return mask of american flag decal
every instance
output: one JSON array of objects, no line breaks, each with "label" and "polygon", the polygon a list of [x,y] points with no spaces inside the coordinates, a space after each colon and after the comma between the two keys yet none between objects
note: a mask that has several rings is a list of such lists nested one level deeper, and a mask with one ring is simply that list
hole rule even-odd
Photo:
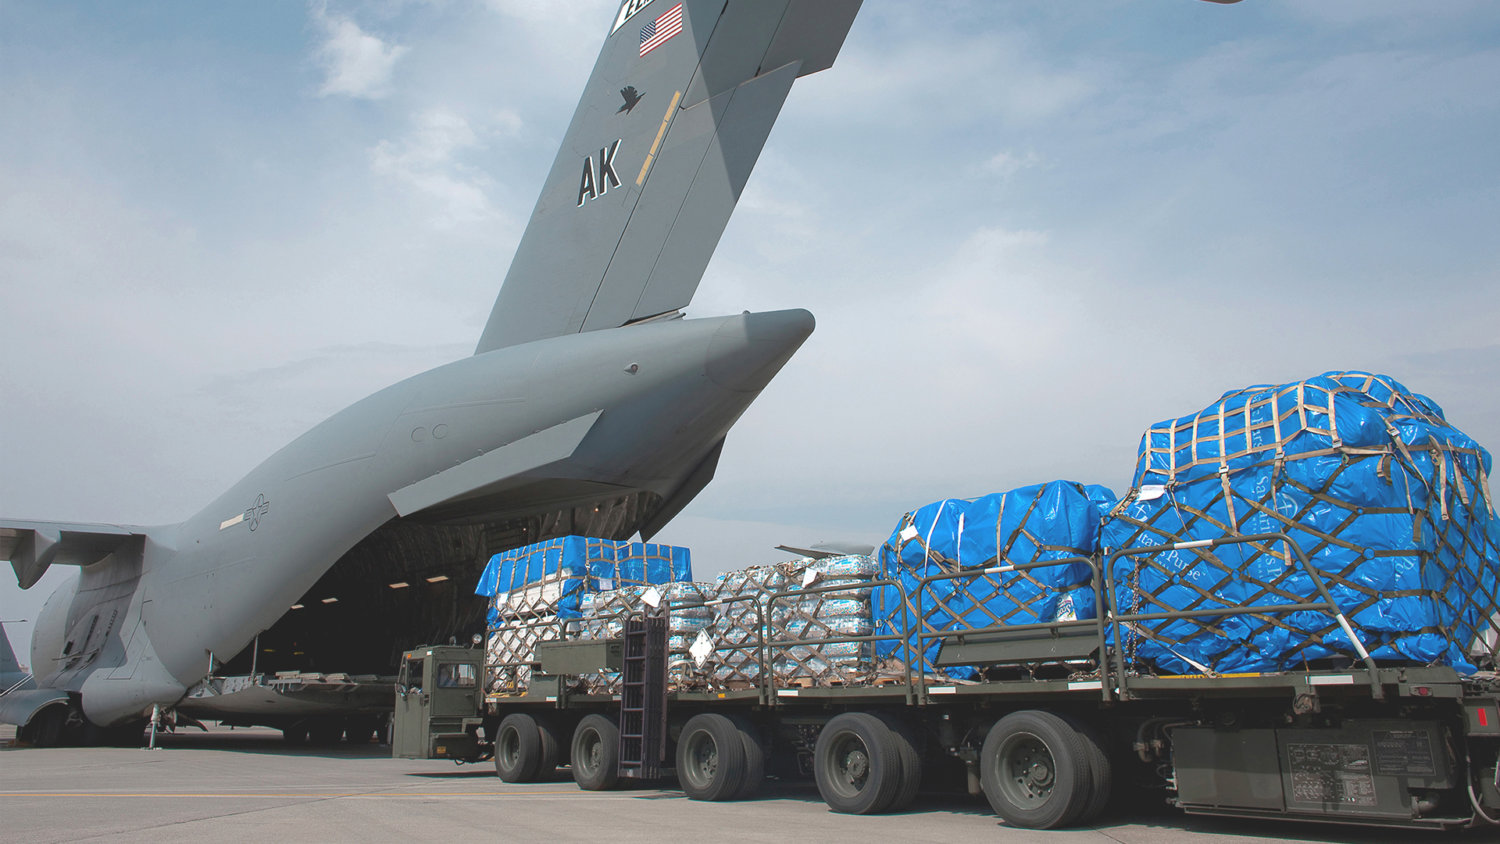
[{"label": "american flag decal", "polygon": [[682,31],[683,23],[683,3],[678,4],[642,28],[640,36],[640,48],[639,55],[643,57],[656,48]]}]

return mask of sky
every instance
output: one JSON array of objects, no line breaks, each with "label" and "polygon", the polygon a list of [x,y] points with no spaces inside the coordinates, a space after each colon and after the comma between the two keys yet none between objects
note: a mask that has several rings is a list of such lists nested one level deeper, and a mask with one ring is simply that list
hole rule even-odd
[{"label": "sky", "polygon": [[[1246,0],[1233,6],[1182,0],[867,0],[833,69],[798,80],[687,315],[807,307],[819,328],[731,432],[715,481],[658,538],[694,548],[698,575],[780,559],[775,543],[882,542],[907,511],[942,497],[969,497],[1058,478],[1128,489],[1140,434],[1153,422],[1198,411],[1227,390],[1349,368],[1386,373],[1442,404],[1452,422],[1492,449],[1500,442],[1500,18],[1490,0]],[[402,378],[471,354],[618,0],[326,0],[241,3],[0,1],[0,516],[152,525],[185,519],[277,449],[340,408]],[[59,575],[27,591],[0,577],[0,620],[31,619]],[[30,624],[9,623],[22,650]]]}]

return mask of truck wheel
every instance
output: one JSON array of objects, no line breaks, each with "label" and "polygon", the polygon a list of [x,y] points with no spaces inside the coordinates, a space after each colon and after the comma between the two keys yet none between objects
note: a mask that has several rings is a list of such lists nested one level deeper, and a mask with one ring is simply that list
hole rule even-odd
[{"label": "truck wheel", "polygon": [[1078,816],[1069,823],[1075,825],[1089,825],[1102,814],[1111,800],[1113,787],[1111,762],[1098,732],[1090,725],[1067,716],[1059,716],[1077,732],[1084,742],[1084,747],[1089,759],[1091,795]]},{"label": "truck wheel", "polygon": [[730,799],[741,800],[753,799],[759,792],[765,778],[765,770],[766,754],[761,731],[750,719],[740,715],[728,715],[727,717],[735,726],[741,736],[745,758],[743,782],[738,792]]},{"label": "truck wheel", "polygon": [[693,716],[685,725],[677,743],[676,764],[679,783],[689,799],[715,802],[735,799],[743,789],[747,772],[744,734],[730,718],[718,713],[704,713]]},{"label": "truck wheel", "polygon": [[615,723],[607,717],[597,714],[590,714],[581,719],[574,731],[571,748],[571,765],[574,778],[581,789],[593,791],[611,790],[617,785],[619,778],[618,756],[619,752],[619,731]]},{"label": "truck wheel", "polygon": [[895,796],[885,811],[900,811],[911,805],[918,793],[922,780],[922,760],[919,752],[915,735],[907,722],[898,716],[885,713],[874,713],[891,731],[900,761],[901,772],[900,783]]},{"label": "truck wheel", "polygon": [[536,781],[546,781],[553,778],[560,763],[565,740],[557,725],[551,718],[543,716],[533,716],[538,729],[539,745],[539,760],[536,777]]},{"label": "truck wheel", "polygon": [[901,760],[895,737],[885,723],[870,713],[842,713],[829,721],[819,734],[814,753],[814,772],[819,792],[832,811],[849,814],[875,814],[886,810],[893,802],[901,785]]},{"label": "truck wheel", "polygon": [[541,761],[541,735],[536,722],[529,714],[513,713],[504,718],[499,725],[494,740],[494,762],[497,773],[502,781],[510,783],[528,783],[536,780]]},{"label": "truck wheel", "polygon": [[1046,712],[1032,710],[1010,713],[990,728],[981,752],[981,785],[994,811],[1010,824],[1023,828],[1050,829],[1068,825],[1087,808],[1093,793],[1091,759],[1083,738],[1065,720]]}]

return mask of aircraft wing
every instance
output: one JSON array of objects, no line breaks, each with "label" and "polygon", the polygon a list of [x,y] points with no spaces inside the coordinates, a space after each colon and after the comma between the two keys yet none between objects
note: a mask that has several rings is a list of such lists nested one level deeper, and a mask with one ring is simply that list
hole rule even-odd
[{"label": "aircraft wing", "polygon": [[795,78],[832,66],[862,0],[623,0],[516,253],[475,354],[553,336],[614,327],[679,310],[689,303]]},{"label": "aircraft wing", "polygon": [[0,519],[0,560],[10,560],[21,589],[27,589],[36,583],[52,564],[87,566],[100,561],[127,543],[145,537],[141,529],[118,525],[29,521]]}]

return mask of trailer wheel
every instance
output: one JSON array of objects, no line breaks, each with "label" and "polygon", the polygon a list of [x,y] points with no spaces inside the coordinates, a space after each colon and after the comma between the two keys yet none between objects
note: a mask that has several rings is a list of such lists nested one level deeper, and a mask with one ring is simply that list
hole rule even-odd
[{"label": "trailer wheel", "polygon": [[1086,809],[1093,795],[1090,766],[1091,759],[1083,738],[1066,721],[1050,713],[1032,710],[1010,713],[990,728],[981,752],[981,785],[994,811],[1010,824],[1023,828],[1050,829],[1068,825]]},{"label": "trailer wheel", "polygon": [[617,785],[619,778],[618,756],[619,750],[619,731],[617,725],[607,717],[597,714],[590,714],[581,719],[574,731],[571,748],[571,765],[574,778],[581,789],[593,791],[609,790]]},{"label": "trailer wheel", "polygon": [[741,736],[745,758],[743,783],[732,799],[739,800],[753,799],[759,792],[765,778],[765,769],[766,753],[761,730],[749,719],[740,715],[728,715],[727,718],[734,724]]},{"label": "trailer wheel", "polygon": [[921,756],[917,748],[916,737],[908,722],[896,715],[884,713],[874,713],[891,731],[899,757],[901,769],[900,784],[892,801],[885,811],[900,811],[908,807],[915,800],[921,785],[923,773]]},{"label": "trailer wheel", "polygon": [[494,762],[497,774],[504,782],[513,783],[535,782],[542,758],[541,737],[536,721],[529,714],[513,713],[506,716],[499,725],[494,740]]},{"label": "trailer wheel", "polygon": [[680,786],[689,799],[716,802],[735,799],[744,786],[746,771],[745,740],[738,726],[726,716],[714,712],[694,715],[686,724],[677,742],[676,765]]},{"label": "trailer wheel", "polygon": [[902,784],[901,756],[895,736],[883,721],[868,713],[853,712],[840,714],[829,721],[819,734],[814,753],[814,772],[819,792],[832,811],[849,814],[875,814],[884,811],[892,804]]}]

